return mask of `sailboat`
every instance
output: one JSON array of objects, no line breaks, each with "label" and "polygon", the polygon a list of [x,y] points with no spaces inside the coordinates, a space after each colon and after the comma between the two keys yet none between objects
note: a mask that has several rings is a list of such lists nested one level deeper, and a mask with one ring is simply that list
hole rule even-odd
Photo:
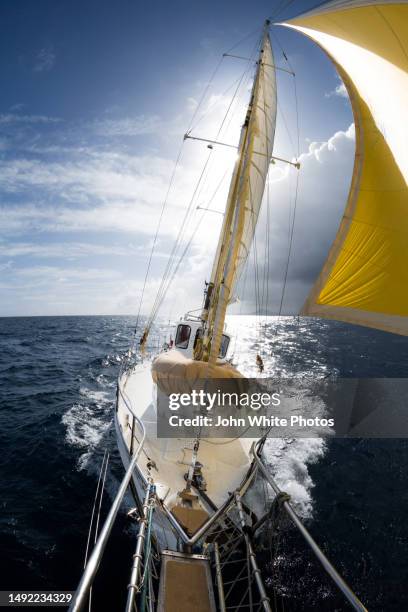
[{"label": "sailboat", "polygon": [[[245,438],[205,439],[198,434],[191,439],[157,437],[157,396],[188,391],[198,381],[242,380],[243,376],[230,361],[231,337],[224,327],[228,305],[232,302],[253,240],[270,164],[275,159],[273,150],[277,108],[276,65],[269,35],[270,21],[266,21],[262,32],[249,104],[244,118],[222,224],[209,282],[205,286],[203,305],[196,311],[181,314],[170,343],[154,357],[145,355],[156,312],[148,320],[138,336],[137,362],[130,360],[120,372],[114,418],[119,450],[126,472],[85,569],[69,610],[83,610],[125,492],[130,488],[134,497],[138,528],[128,590],[126,611],[143,610],[177,611],[198,610],[267,610],[280,608],[271,602],[256,556],[256,533],[273,515],[272,506],[287,514],[328,574],[355,610],[367,609],[334,568],[297,515],[287,495],[280,490],[262,458],[265,436],[257,440]],[[408,245],[407,185],[408,171],[408,2],[365,0],[335,0],[283,24],[312,39],[330,57],[349,93],[355,120],[356,144],[353,174],[345,212],[327,260],[300,314],[334,319],[408,335],[408,284],[406,260]],[[263,515],[254,519],[250,493],[260,479],[270,492]],[[286,160],[299,171],[298,159]]]}]

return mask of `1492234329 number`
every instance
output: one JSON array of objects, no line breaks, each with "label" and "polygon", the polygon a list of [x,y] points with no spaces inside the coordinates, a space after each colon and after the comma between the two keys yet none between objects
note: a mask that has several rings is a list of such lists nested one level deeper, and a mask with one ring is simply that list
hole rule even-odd
[{"label": "1492234329 number", "polygon": [[46,607],[51,606],[58,606],[65,607],[69,605],[73,597],[74,592],[70,591],[0,591],[0,606],[14,607],[27,606],[42,606]]}]

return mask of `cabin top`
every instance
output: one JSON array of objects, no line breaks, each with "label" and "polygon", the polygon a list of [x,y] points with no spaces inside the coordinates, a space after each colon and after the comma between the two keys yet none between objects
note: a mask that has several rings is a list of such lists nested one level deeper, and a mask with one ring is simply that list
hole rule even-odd
[{"label": "cabin top", "polygon": [[[175,335],[174,348],[188,358],[193,358],[194,349],[197,342],[202,336],[203,329],[201,319],[192,315],[188,314],[181,318],[176,326]],[[219,360],[224,361],[227,359],[228,350],[230,345],[231,336],[223,332],[219,355]]]}]

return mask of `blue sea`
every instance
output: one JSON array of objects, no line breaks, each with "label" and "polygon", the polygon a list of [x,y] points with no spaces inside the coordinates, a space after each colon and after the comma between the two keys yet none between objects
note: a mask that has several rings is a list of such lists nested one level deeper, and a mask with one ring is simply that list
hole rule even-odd
[{"label": "blue sea", "polygon": [[[112,427],[116,379],[136,322],[134,317],[96,316],[86,317],[0,318],[0,359],[1,402],[0,419],[0,590],[74,590],[81,575],[92,506],[100,467],[105,450],[110,454],[107,481],[102,507],[102,520],[123,474]],[[289,492],[298,511],[316,539],[370,611],[408,610],[408,440],[305,440],[275,441],[267,448],[269,463],[281,486]],[[238,332],[235,347],[238,362],[251,374],[256,351],[263,355],[267,374],[318,376],[401,377],[408,376],[408,339],[335,322],[286,317],[260,325],[253,317],[231,318],[229,325]],[[337,593],[296,534],[288,532],[282,540],[278,563],[270,564],[266,555],[261,555],[263,575],[286,600],[285,610],[349,610],[347,605]],[[93,611],[121,611],[125,601],[131,558],[135,544],[135,530],[126,515],[133,501],[127,496],[93,590]]]}]

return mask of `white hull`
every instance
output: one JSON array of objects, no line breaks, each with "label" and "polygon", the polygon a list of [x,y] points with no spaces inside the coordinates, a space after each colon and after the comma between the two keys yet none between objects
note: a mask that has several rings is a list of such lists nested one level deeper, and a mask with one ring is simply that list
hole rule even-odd
[{"label": "white hull", "polygon": [[[133,418],[129,409],[129,404],[146,429],[146,439],[138,463],[138,468],[145,479],[149,475],[148,465],[149,461],[154,463],[155,467],[151,472],[154,478],[158,496],[170,509],[176,504],[178,493],[186,487],[185,476],[192,461],[193,439],[157,439],[157,417],[155,397],[155,386],[151,377],[151,362],[146,362],[137,366],[130,372],[125,372],[119,382],[124,397],[118,394],[117,418],[116,423],[122,459],[127,466],[131,447]],[[201,439],[198,454],[198,460],[202,465],[202,474],[206,483],[206,495],[218,508],[228,498],[228,494],[238,488],[250,467],[251,462],[249,454],[253,439]],[[138,432],[134,430],[134,435],[138,440]]]}]

